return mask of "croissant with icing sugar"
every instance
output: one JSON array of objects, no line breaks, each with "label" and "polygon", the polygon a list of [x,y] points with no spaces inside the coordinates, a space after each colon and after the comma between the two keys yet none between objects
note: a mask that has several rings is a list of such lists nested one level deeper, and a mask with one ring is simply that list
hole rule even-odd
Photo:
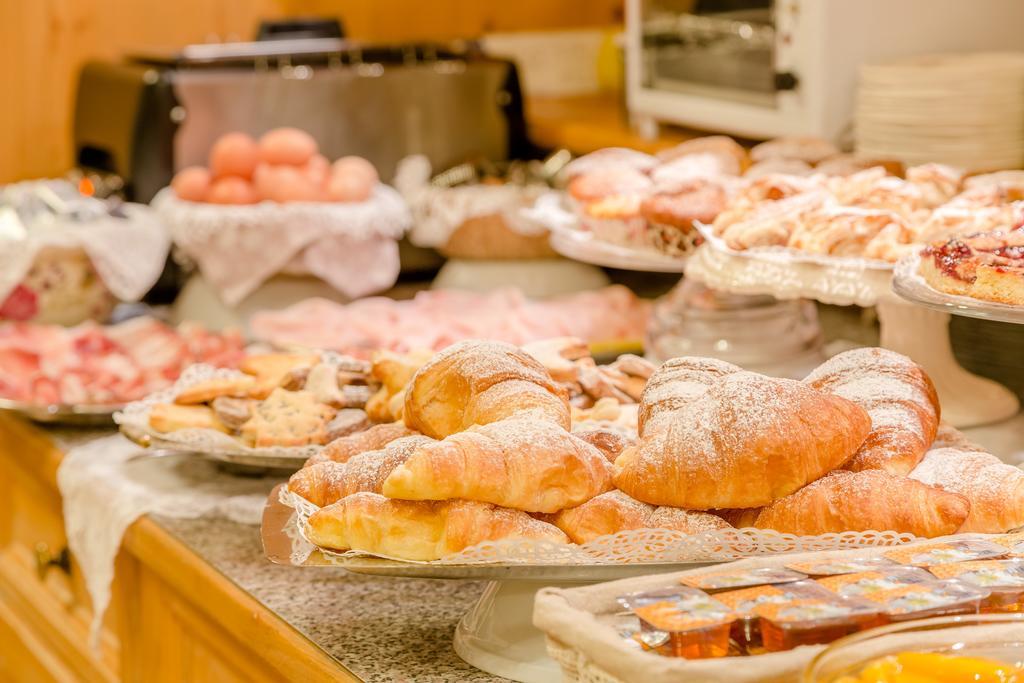
[{"label": "croissant with icing sugar", "polygon": [[753,526],[799,535],[812,535],[848,531],[894,531],[924,537],[934,537],[957,533],[967,519],[972,505],[965,496],[926,485],[918,481],[879,470],[866,470],[855,472],[840,470],[818,480],[791,495],[773,502],[758,514]]},{"label": "croissant with icing sugar", "polygon": [[408,427],[436,439],[441,439],[471,427],[500,421],[518,414],[529,414],[533,419],[546,421],[568,430],[570,426],[570,410],[566,391],[537,360],[513,345],[501,342],[473,340],[456,343],[440,352],[418,370],[405,391],[404,420]]},{"label": "croissant with icing sugar", "polygon": [[910,478],[935,487],[962,495],[970,501],[970,512],[960,532],[1001,533],[1024,526],[1024,472],[1020,468],[1004,463],[996,456],[968,447],[932,448],[910,474]]},{"label": "croissant with icing sugar", "polygon": [[368,492],[381,493],[384,481],[397,466],[403,463],[421,446],[435,441],[422,435],[400,437],[378,450],[371,450],[355,455],[344,462],[327,460],[305,467],[294,474],[289,480],[288,489],[321,508],[356,492]]},{"label": "croissant with icing sugar", "polygon": [[870,419],[864,410],[849,400],[816,390],[797,381],[771,378],[703,358],[678,358],[666,363],[652,376],[640,400],[640,444],[625,449],[615,461],[614,484],[632,497],[651,504],[702,510],[717,508],[756,508],[787,495],[845,463],[858,449],[870,430]]},{"label": "croissant with icing sugar", "polygon": [[569,542],[565,534],[552,525],[532,517],[524,512],[473,501],[458,500],[434,502],[395,500],[373,493],[364,492],[353,494],[317,511],[308,518],[307,538],[317,546],[337,550],[354,550],[415,561],[437,560],[482,542],[509,539],[531,539],[563,544]]},{"label": "croissant with icing sugar", "polygon": [[433,500],[458,499],[473,500],[531,512],[553,512],[578,505],[611,488],[610,466],[603,454],[590,444],[571,434],[552,422],[525,417],[519,417],[470,428],[439,441],[421,446],[385,479],[382,489],[384,496],[409,500]]},{"label": "croissant with icing sugar", "polygon": [[810,386],[850,400],[866,410],[871,419],[871,431],[855,455],[843,468],[850,470],[882,469],[894,474],[907,476],[921,460],[936,437],[940,416],[938,397],[931,380],[921,367],[903,355],[882,348],[862,348],[841,353],[822,364],[804,380]]},{"label": "croissant with icing sugar", "polygon": [[730,524],[720,517],[708,513],[669,507],[659,507],[639,501],[618,490],[613,490],[597,496],[577,507],[564,510],[545,518],[566,533],[573,542],[583,544],[602,536],[628,530],[645,529],[669,529],[694,534],[721,529],[731,528]]}]

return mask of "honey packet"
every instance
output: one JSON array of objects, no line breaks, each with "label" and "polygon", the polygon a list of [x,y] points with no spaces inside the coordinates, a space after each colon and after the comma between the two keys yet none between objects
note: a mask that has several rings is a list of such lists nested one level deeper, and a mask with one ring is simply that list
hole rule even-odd
[{"label": "honey packet", "polygon": [[981,607],[981,612],[1017,612],[1024,611],[1024,559],[985,560],[950,564],[933,567],[930,572],[942,579],[954,579],[968,585],[985,590],[989,590],[990,594]]},{"label": "honey packet", "polygon": [[1008,548],[986,540],[978,539],[965,539],[963,540],[915,545],[896,548],[885,553],[885,557],[900,564],[926,568],[948,563],[992,559],[1007,556]]}]

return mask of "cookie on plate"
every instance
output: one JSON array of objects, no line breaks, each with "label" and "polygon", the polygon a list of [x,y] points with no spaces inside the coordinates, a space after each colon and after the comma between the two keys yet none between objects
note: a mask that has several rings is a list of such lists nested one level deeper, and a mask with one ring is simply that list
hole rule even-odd
[{"label": "cookie on plate", "polygon": [[317,401],[311,392],[303,391],[292,392],[276,387],[268,397],[254,408],[253,415],[241,428],[241,436],[246,443],[256,447],[287,447],[326,443],[328,439],[327,425],[336,414],[334,409]]},{"label": "cookie on plate", "polygon": [[215,378],[203,381],[188,387],[181,391],[174,399],[175,403],[181,405],[192,405],[210,402],[219,397],[244,397],[256,385],[256,380],[251,375],[225,378]]},{"label": "cookie on plate", "polygon": [[209,407],[203,406],[164,404],[157,404],[152,407],[149,414],[149,422],[151,427],[158,432],[165,433],[188,429],[211,429],[226,433],[230,431]]}]

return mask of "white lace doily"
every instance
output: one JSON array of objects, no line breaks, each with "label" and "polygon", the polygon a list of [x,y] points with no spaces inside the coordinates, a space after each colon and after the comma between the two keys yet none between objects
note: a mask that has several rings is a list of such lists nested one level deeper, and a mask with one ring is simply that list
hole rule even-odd
[{"label": "white lace doily", "polygon": [[[506,564],[513,565],[587,565],[653,563],[676,563],[706,561],[720,562],[761,555],[896,545],[916,540],[914,535],[889,531],[846,532],[803,537],[769,530],[746,528],[722,530],[693,535],[671,530],[647,529],[620,532],[580,545],[531,540],[508,540],[483,542],[437,561],[419,564],[452,565]],[[293,538],[293,562],[301,565],[302,553],[315,547],[307,538],[305,531],[309,516],[319,508],[282,486],[279,501],[295,510],[297,536]],[[346,558],[370,554],[356,551],[338,552],[320,549],[327,563],[344,567]],[[402,559],[381,555],[372,555],[393,560]]]},{"label": "white lace doily", "polygon": [[36,223],[23,233],[0,230],[0,301],[4,300],[28,273],[41,250],[48,247],[80,248],[85,251],[106,288],[120,301],[137,301],[148,291],[160,276],[170,249],[170,238],[155,213],[145,205],[123,204],[123,209],[128,218],[105,216],[81,222],[56,219],[52,222]]},{"label": "white lace doily", "polygon": [[121,411],[114,414],[114,421],[134,439],[145,436],[152,445],[165,449],[204,454],[244,457],[246,464],[257,464],[262,458],[268,461],[268,467],[279,467],[281,462],[291,462],[298,468],[307,459],[321,450],[323,446],[315,445],[292,447],[250,447],[230,435],[211,429],[186,429],[165,433],[154,430],[149,423],[150,412],[153,406],[163,403],[173,403],[174,398],[186,388],[213,378],[227,378],[244,376],[242,372],[201,364],[189,366],[171,387],[151,394],[144,399],[129,404]]},{"label": "white lace doily", "polygon": [[691,255],[686,266],[686,276],[702,283],[713,289],[740,294],[766,294],[781,299],[806,298],[834,305],[873,306],[881,300],[890,300],[896,298],[891,289],[893,267],[876,267],[877,262],[855,259],[822,260],[809,258],[794,258],[790,253],[757,251],[739,252],[730,249],[719,243],[707,241]]},{"label": "white lace doily", "polygon": [[414,155],[401,160],[394,183],[410,205],[414,221],[409,240],[417,246],[435,248],[443,247],[459,227],[471,218],[500,214],[510,228],[529,235],[542,233],[543,229],[533,223],[519,220],[519,211],[533,204],[537,198],[548,191],[548,187],[539,185],[529,186],[510,184],[491,185],[483,184],[445,188],[432,186],[429,182],[432,170],[429,161],[423,155]]},{"label": "white lace doily", "polygon": [[68,545],[82,572],[93,605],[92,642],[97,645],[104,613],[109,604],[115,559],[125,530],[140,516],[151,513],[178,518],[194,518],[206,515],[217,515],[245,524],[259,524],[266,497],[279,479],[232,476],[219,471],[213,463],[198,458],[179,455],[164,457],[135,445],[120,435],[110,435],[75,446],[66,453],[57,472],[57,482],[62,498]]},{"label": "white lace doily", "polygon": [[164,189],[153,199],[153,205],[168,226],[175,244],[197,263],[205,278],[211,282],[228,305],[236,305],[268,278],[283,271],[301,269],[323,279],[347,296],[356,297],[385,289],[393,284],[399,272],[397,241],[411,224],[410,212],[399,192],[379,183],[370,199],[362,203],[300,202],[281,204],[270,202],[241,206],[225,206],[179,200],[170,189]]}]

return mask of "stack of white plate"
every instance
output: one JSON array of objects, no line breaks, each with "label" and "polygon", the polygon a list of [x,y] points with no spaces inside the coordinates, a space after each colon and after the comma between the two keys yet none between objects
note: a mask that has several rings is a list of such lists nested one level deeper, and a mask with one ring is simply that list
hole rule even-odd
[{"label": "stack of white plate", "polygon": [[855,116],[857,151],[863,156],[898,159],[909,164],[939,162],[974,171],[1024,167],[1024,53],[973,53],[919,56],[862,66]]}]

